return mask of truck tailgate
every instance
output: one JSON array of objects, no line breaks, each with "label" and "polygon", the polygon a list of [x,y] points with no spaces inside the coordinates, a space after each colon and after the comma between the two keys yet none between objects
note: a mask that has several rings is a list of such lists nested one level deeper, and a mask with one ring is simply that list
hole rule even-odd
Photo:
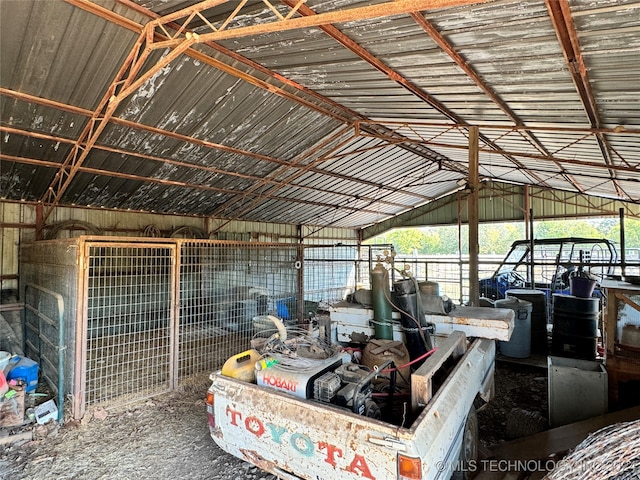
[{"label": "truck tailgate", "polygon": [[[495,348],[494,341],[477,338],[411,426],[403,427],[361,416],[330,404],[299,398],[268,388],[222,376],[218,372],[212,375],[213,406],[209,407],[211,434],[216,443],[224,450],[283,478],[317,480],[353,479],[389,480],[398,478],[397,467],[398,454],[421,459],[422,479],[448,478],[455,463],[461,442],[464,421],[476,395],[492,377]],[[411,408],[411,400],[405,400],[407,409]]]}]

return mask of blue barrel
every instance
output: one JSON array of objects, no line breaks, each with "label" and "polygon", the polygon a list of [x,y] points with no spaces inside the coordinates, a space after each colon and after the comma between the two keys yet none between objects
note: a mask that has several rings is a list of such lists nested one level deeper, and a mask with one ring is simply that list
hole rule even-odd
[{"label": "blue barrel", "polygon": [[533,306],[531,302],[526,301],[513,297],[508,298],[495,301],[495,308],[502,308],[514,310],[514,329],[509,341],[499,341],[499,348],[502,355],[514,358],[529,358],[531,351],[531,317]]},{"label": "blue barrel", "polygon": [[14,380],[19,380],[24,381],[26,385],[25,392],[30,393],[35,391],[38,385],[38,381],[39,365],[34,361],[26,357],[16,356],[11,358],[7,367],[6,379],[7,381]]}]

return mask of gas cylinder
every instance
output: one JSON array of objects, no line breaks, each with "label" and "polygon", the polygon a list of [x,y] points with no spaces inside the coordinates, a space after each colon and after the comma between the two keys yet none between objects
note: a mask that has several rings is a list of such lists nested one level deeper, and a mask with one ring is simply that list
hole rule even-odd
[{"label": "gas cylinder", "polygon": [[381,263],[377,263],[370,273],[371,284],[372,288],[371,297],[374,315],[374,334],[376,339],[393,339],[392,314],[392,308],[390,302],[389,275],[387,270]]}]

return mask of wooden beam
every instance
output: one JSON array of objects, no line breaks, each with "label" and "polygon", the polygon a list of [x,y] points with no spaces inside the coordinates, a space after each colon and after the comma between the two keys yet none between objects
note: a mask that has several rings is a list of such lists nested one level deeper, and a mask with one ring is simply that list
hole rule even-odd
[{"label": "wooden beam", "polygon": [[426,405],[433,396],[432,379],[437,372],[450,357],[456,358],[461,357],[467,350],[466,335],[460,331],[454,331],[450,335],[439,341],[437,350],[430,356],[423,363],[411,376],[411,386],[412,408],[414,412],[421,406]]},{"label": "wooden beam", "polygon": [[478,143],[479,139],[479,130],[477,126],[473,126],[469,128],[469,162],[468,185],[470,191],[467,198],[468,206],[469,248],[469,306],[478,306],[479,302],[479,285],[478,262],[479,246],[478,233],[479,213],[478,209],[479,199],[479,147]]}]

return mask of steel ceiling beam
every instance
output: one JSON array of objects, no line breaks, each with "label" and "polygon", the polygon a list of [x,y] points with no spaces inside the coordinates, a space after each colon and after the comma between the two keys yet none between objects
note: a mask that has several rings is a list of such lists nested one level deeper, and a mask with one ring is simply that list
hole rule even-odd
[{"label": "steel ceiling beam", "polygon": [[[158,42],[154,32],[156,28],[172,21],[176,13],[157,20],[153,20],[143,27],[137,39],[115,78],[107,89],[102,99],[81,133],[71,151],[62,164],[41,200],[44,207],[42,222],[44,223],[58,204],[101,134],[106,127],[120,103],[137,89],[154,74],[191,48],[194,43],[199,39],[198,35],[187,31],[176,45],[172,45],[170,51],[152,66],[143,72],[143,65],[153,50],[167,47],[167,42]],[[205,9],[222,2],[215,0],[209,0],[199,4],[198,7]],[[106,19],[113,19],[115,14],[103,12]],[[132,26],[130,22],[123,21],[119,23],[128,28]],[[183,12],[177,12],[178,16]],[[92,8],[98,7],[93,4]]]},{"label": "steel ceiling beam", "polygon": [[[92,149],[149,160],[155,162],[172,165],[193,170],[235,177],[253,181],[265,181],[264,178],[238,172],[228,171],[203,165],[174,160],[169,158],[150,155],[111,147],[103,145],[95,144]],[[0,126],[0,132],[7,134],[17,135],[71,145],[75,144],[74,140],[42,133],[31,132],[11,127]],[[60,168],[60,163],[42,160],[35,160],[18,157],[3,156],[4,159],[21,163],[37,164],[41,166],[56,168]],[[343,196],[349,199],[353,199],[353,195],[319,188],[305,185],[291,184],[294,188],[333,195]],[[412,205],[401,204],[396,202],[382,201],[380,203],[391,206],[401,208],[407,208]],[[279,184],[283,182],[267,179],[265,183]],[[366,200],[373,200],[364,195],[358,195],[359,199]],[[193,188],[198,188],[198,184],[191,184],[185,182]],[[82,166],[78,171],[83,171]]]},{"label": "steel ceiling beam", "polygon": [[[218,150],[276,164],[291,169],[296,169],[301,173],[296,178],[305,173],[310,172],[326,176],[343,179],[347,178],[352,182],[376,188],[386,189],[394,193],[398,190],[379,183],[343,175],[318,168],[319,164],[331,160],[336,157],[327,155],[307,164],[295,163],[268,156],[255,153],[207,141],[127,120],[112,117],[109,122],[140,130],[211,149]],[[13,91],[0,87],[0,95],[61,110],[80,115],[91,117],[93,113],[92,111],[31,95]],[[405,192],[421,201],[427,201],[431,198],[414,192]],[[78,140],[59,139],[65,143],[73,142],[73,148],[85,148],[83,143],[78,144]],[[93,148],[105,150],[110,147],[94,143]],[[44,134],[22,131],[26,135],[37,137]],[[224,171],[226,175],[243,176],[235,172]],[[260,184],[269,183],[267,179],[261,177],[259,179]],[[143,158],[142,154],[131,152],[127,154]],[[243,192],[238,196],[242,197],[250,190]],[[5,130],[10,127],[0,127],[0,131]],[[197,169],[198,165],[193,164],[192,168]],[[276,181],[278,185],[283,181]],[[304,188],[293,184],[297,188]],[[303,158],[309,155],[308,151]],[[172,160],[168,159],[164,161],[170,162]],[[58,164],[60,168],[64,164]]]},{"label": "steel ceiling beam", "polygon": [[[182,34],[189,39],[190,43],[200,42],[201,37],[186,29],[190,21],[196,17],[196,10],[201,11],[219,3],[214,0],[189,7],[178,12],[161,17],[155,16],[150,11],[149,16],[154,17],[146,26],[141,34],[145,39],[146,45],[145,54],[155,49],[173,46],[172,42],[164,40],[154,41],[168,36],[176,41]],[[135,61],[136,72],[127,77],[132,80],[121,90],[120,95],[124,98],[145,82],[158,68],[154,67],[149,71],[140,76],[136,76],[141,69],[142,61]],[[113,13],[86,0],[66,0],[70,3],[109,20],[115,18]],[[288,177],[286,182],[281,182],[281,188],[289,184],[307,171],[322,172],[308,168],[301,164],[305,156],[303,156],[297,161],[280,163],[284,170],[295,168],[296,172],[292,176]],[[197,57],[210,57],[189,47],[185,49],[185,54],[190,54]],[[342,176],[341,178],[358,183],[374,184],[357,178]],[[266,182],[259,182],[249,190],[253,192],[264,186]],[[182,18],[187,15],[187,20],[180,26],[174,24],[174,20]],[[423,202],[431,199],[412,192],[406,192],[411,196],[420,197]],[[247,75],[242,72],[237,71],[235,75],[244,80]],[[235,204],[249,192],[243,192],[232,204]],[[117,22],[130,28],[131,24],[124,21]],[[333,102],[316,94],[316,98],[321,98],[326,102]],[[226,68],[219,68],[223,65],[211,65],[226,72]],[[354,118],[363,118],[360,114],[352,113]],[[263,81],[263,88],[266,84],[270,92],[272,86]],[[336,172],[324,172],[328,175],[337,176]],[[211,59],[205,63],[217,62],[219,61]],[[271,176],[280,175],[283,173],[278,171]],[[424,156],[425,152],[419,151],[419,155]],[[264,157],[251,154],[254,158]],[[217,210],[213,215],[223,213]],[[169,30],[178,32],[171,35]],[[386,186],[380,185],[379,187],[386,190]],[[212,46],[211,42],[205,42],[208,46]],[[142,11],[138,6],[135,11]],[[348,110],[336,103],[343,110]],[[206,21],[205,17],[200,16],[201,19]],[[315,160],[314,164],[322,163]],[[394,194],[399,189],[393,189]],[[190,141],[187,137],[182,140]],[[119,121],[113,118],[114,123]],[[159,29],[161,34],[155,32]],[[298,97],[290,96],[297,99]]]},{"label": "steel ceiling beam", "polygon": [[[597,103],[591,87],[583,57],[580,44],[568,0],[546,0],[546,4],[549,15],[565,59],[568,70],[590,123],[592,127],[598,129],[601,125]],[[596,139],[604,161],[607,165],[611,166],[612,162],[609,145],[605,136],[599,133]],[[619,197],[626,197],[627,195],[620,185],[613,170],[610,170],[610,177]]]},{"label": "steel ceiling beam", "polygon": [[[406,80],[379,60],[328,23],[390,15],[396,13],[408,13],[415,12],[411,8],[427,9],[415,5],[408,7],[416,2],[395,1],[392,7],[380,10],[379,6],[349,9],[339,12],[331,12],[319,14],[298,2],[288,1],[292,12],[299,11],[304,17],[294,19],[292,14],[284,18],[279,15],[276,9],[272,8],[281,23],[286,23],[273,31],[317,25],[342,44],[402,85],[431,105],[449,119],[459,123],[460,119],[429,95]],[[217,0],[209,0],[182,10],[153,20],[147,24],[146,30],[147,50],[161,48],[174,47],[184,42],[183,37],[192,43],[212,40],[231,24],[232,18],[240,12],[241,8],[234,10],[218,29],[200,12],[222,3]],[[157,69],[153,68],[130,83],[122,92],[124,98],[144,83]],[[196,18],[203,21],[214,33],[198,35],[189,31],[191,21]],[[237,31],[247,30],[248,34],[256,34],[253,26],[234,29],[232,37],[244,36]],[[153,43],[157,35],[153,35],[156,29],[160,29],[162,34],[170,38],[170,40]],[[494,149],[499,150],[497,146],[486,137],[482,140]],[[177,20],[182,20],[182,24],[176,30],[174,25],[168,26]],[[517,167],[524,169],[514,158],[509,158]],[[534,175],[533,179],[541,184],[545,183]],[[323,22],[324,17],[331,18],[331,22]],[[137,71],[143,62],[136,62]],[[351,16],[356,11],[360,13],[355,17]],[[262,183],[253,187],[259,189]],[[438,7],[446,6],[438,2]],[[574,187],[581,188],[574,182]],[[478,3],[466,1],[462,3]],[[434,3],[428,2],[432,8]],[[260,24],[257,29],[264,28]]]},{"label": "steel ceiling beam", "polygon": [[[475,124],[482,130],[503,130],[506,132],[517,132],[523,130],[529,130],[539,132],[566,133],[577,133],[587,135],[592,135],[604,133],[608,134],[625,135],[640,135],[640,129],[631,128],[619,126],[612,128],[596,128],[548,126],[522,126],[507,124],[500,124],[493,123],[489,124]],[[374,125],[389,126],[389,128],[396,126],[405,126],[411,128],[425,127],[442,128],[467,128],[468,124],[448,124],[415,120],[405,120],[401,121],[393,120],[382,120],[378,121],[368,120],[358,121],[356,127],[359,125]]]},{"label": "steel ceiling beam", "polygon": [[42,221],[44,223],[58,204],[93,147],[99,137],[109,122],[120,103],[132,93],[135,85],[140,86],[143,79],[148,79],[156,72],[173,61],[194,43],[195,39],[193,35],[188,35],[178,47],[173,49],[147,70],[141,74],[142,68],[152,49],[149,44],[153,41],[151,28],[145,28],[140,34],[130,51],[126,59],[94,112],[73,147],[56,174],[41,201],[44,206]]},{"label": "steel ceiling beam", "polygon": [[[481,198],[494,198],[499,198],[523,213],[521,218],[525,218],[527,210],[524,206],[527,197],[544,202],[554,201],[563,207],[568,205],[572,208],[558,208],[559,213],[542,216],[547,219],[589,216],[580,214],[574,214],[576,206],[579,212],[588,203],[589,208],[608,216],[618,215],[620,207],[625,208],[628,215],[638,218],[638,205],[620,200],[603,197],[592,197],[582,194],[536,186],[518,185],[497,181],[481,182]],[[363,239],[371,238],[379,234],[407,223],[414,225],[418,223],[418,218],[432,215],[444,206],[459,202],[455,192],[429,205],[424,205],[404,214],[362,229]],[[515,198],[516,202],[510,201],[511,197]]]},{"label": "steel ceiling beam", "polygon": [[182,19],[180,31],[173,39],[162,42],[162,47],[174,47],[183,41],[180,34],[190,29],[192,20],[198,18],[198,27],[208,27],[209,33],[200,33],[198,42],[218,41],[224,39],[245,37],[250,36],[339,23],[385,17],[427,10],[481,3],[485,3],[489,0],[399,0],[360,7],[339,9],[310,16],[295,16],[296,11],[303,9],[302,1],[297,1],[291,6],[292,10],[286,15],[281,15],[276,7],[268,0],[262,0],[272,14],[271,18],[250,26],[244,26],[244,21],[233,22],[242,14],[243,3],[223,19],[217,22],[212,22],[201,13],[210,7],[206,1],[193,5],[173,14],[157,19],[154,23],[155,27],[166,33],[165,25],[172,22]]},{"label": "steel ceiling beam", "polygon": [[[625,127],[605,128],[527,126],[488,124],[479,124],[480,130],[499,130],[507,132],[517,132],[524,129],[533,131],[578,134],[584,135],[583,139],[595,137],[599,134],[606,134],[624,136],[640,136],[640,130]],[[160,135],[213,149],[217,149],[283,165],[290,165],[287,161],[225,146],[204,140],[201,140],[143,124],[113,117],[110,122],[120,125]],[[539,155],[501,150],[481,149],[484,153],[515,156],[589,166],[620,171],[638,172],[640,166],[632,165],[617,153],[623,164],[610,166],[598,163],[558,157],[551,155]],[[380,126],[389,131],[402,127],[414,130],[422,127],[436,129],[443,131],[453,129],[467,129],[467,124],[448,124],[414,121],[392,121],[378,122],[366,120],[356,122],[355,127],[361,136],[368,136],[363,126]],[[87,117],[92,115],[92,111],[71,105],[0,87],[0,95]],[[447,144],[426,139],[414,140],[406,137],[388,136],[377,133],[369,136],[378,138],[390,144],[401,142],[423,144],[439,147],[467,149],[466,146]],[[75,140],[22,130],[0,125],[0,131],[13,132],[37,138],[52,139],[66,143],[75,143]],[[364,151],[360,149],[344,154],[328,155],[310,163],[315,166],[321,163]],[[313,172],[326,175],[333,173],[314,168]],[[97,143],[94,148],[103,149],[111,148]],[[231,175],[242,175],[235,172],[222,172]],[[380,187],[382,185],[370,182],[366,184]],[[144,155],[133,152],[127,153],[141,157]],[[194,163],[193,168],[199,168]]]},{"label": "steel ceiling beam", "polygon": [[[574,158],[566,158],[546,155],[512,151],[503,149],[497,150],[490,148],[484,148],[480,147],[479,151],[485,154],[492,155],[519,157],[546,161],[556,164],[561,170],[565,169],[560,165],[562,164],[593,167],[606,172],[613,170],[623,172],[638,173],[640,169],[639,165],[624,165],[606,166],[601,163],[578,160]],[[429,141],[429,145],[448,149],[467,150],[467,146],[460,144],[456,144],[433,141]],[[408,143],[413,142],[419,144],[424,142],[421,140],[403,140]],[[390,137],[387,141],[392,142],[396,138]],[[527,169],[535,170],[528,166]],[[513,168],[519,168],[514,165]]]},{"label": "steel ceiling beam", "polygon": [[[411,16],[414,20],[431,38],[454,62],[495,105],[509,118],[518,126],[524,126],[524,123],[519,117],[481,77],[445,38],[436,28],[433,24],[426,19],[422,13],[412,13]],[[525,129],[521,130],[523,136],[541,153],[549,156],[550,152],[530,130]],[[583,191],[580,185],[570,174],[565,177],[576,189]]]},{"label": "steel ceiling beam", "polygon": [[[299,84],[268,69],[261,65],[214,42],[203,42],[206,46],[219,52],[233,60],[244,64],[268,76],[283,85],[290,87],[327,106],[323,106],[305,99],[271,83],[267,82],[192,48],[187,50],[185,54],[212,67],[249,83],[257,87],[318,112],[344,123],[349,123],[354,119],[365,119],[360,114]],[[66,0],[67,2],[112,22],[113,12],[103,7],[98,6],[87,0]],[[160,18],[160,16],[130,0],[115,0],[120,4],[144,16],[154,19]],[[181,28],[176,24],[166,24],[175,29]],[[113,23],[121,24],[120,20]],[[126,21],[126,16],[120,18]],[[140,30],[142,25],[137,24]],[[134,28],[132,31],[139,31]]]},{"label": "steel ceiling beam", "polygon": [[[328,35],[350,51],[411,93],[429,105],[441,114],[448,120],[458,124],[467,124],[464,120],[423,89],[412,82],[378,58],[342,32],[333,25],[321,23],[317,26]],[[313,18],[324,15],[316,13],[313,9],[303,5],[299,7],[299,12],[307,18]],[[484,143],[497,150],[500,148],[486,136],[481,135],[480,137]],[[509,158],[517,167],[526,171],[525,166],[518,163],[516,159]],[[281,0],[292,8],[295,0]],[[534,175],[533,180],[544,185],[544,181]],[[414,14],[417,12],[404,12]]]},{"label": "steel ceiling beam", "polygon": [[[154,18],[154,28],[161,27],[163,34],[174,39],[178,38],[180,34],[189,32],[188,27],[191,20],[195,18],[194,7],[201,13],[201,6],[189,7],[179,12],[162,17],[127,0],[117,0],[121,3],[145,15]],[[363,116],[337,103],[279,75],[252,61],[213,42],[205,42],[206,45],[219,51],[224,54],[242,62],[267,74],[306,93],[314,96],[324,102],[336,106],[347,113],[353,119],[367,119]],[[303,167],[297,166],[304,158],[304,156],[296,162],[292,162],[275,172],[271,176],[281,175],[289,169],[295,168],[296,171],[280,184],[279,188],[283,188],[304,173],[310,170],[308,166]],[[416,154],[438,164],[440,166],[448,161],[445,157],[437,158],[437,153],[430,151],[424,151],[418,147],[409,147],[403,146],[403,148],[412,150]],[[292,8],[291,12],[304,8],[301,1],[289,4]],[[260,182],[252,187],[251,191],[256,191],[268,182]],[[214,215],[226,215],[226,208],[215,210]],[[178,25],[173,21],[187,16],[182,25]],[[312,162],[315,166],[327,160],[320,159]],[[236,204],[245,196],[241,195],[231,204]],[[200,15],[202,21],[212,27],[206,18]],[[450,162],[452,168],[456,169],[460,168],[454,162]],[[72,0],[83,4],[87,0]],[[251,208],[255,206],[255,201],[246,208]],[[344,177],[350,181],[354,181],[353,177]],[[421,199],[427,201],[431,199],[426,197]],[[412,197],[418,195],[411,192]],[[173,35],[170,31],[178,32]],[[239,211],[235,215],[242,215]]]},{"label": "steel ceiling beam", "polygon": [[[131,174],[79,165],[76,168],[77,173],[85,173],[108,177],[118,178],[148,183],[153,183],[166,186],[173,186],[198,190],[208,191],[230,195],[236,195],[238,191],[218,187],[200,184],[194,184],[186,182]],[[285,197],[259,193],[254,193],[249,196],[260,197],[264,199],[290,203],[317,206],[323,208],[337,208],[340,210],[346,210],[352,213],[357,212],[378,213],[380,210],[369,210],[359,207],[352,207],[342,204],[337,207],[333,204],[295,198]],[[59,168],[60,164],[57,162],[16,156],[0,153],[0,160],[51,168]]]}]

